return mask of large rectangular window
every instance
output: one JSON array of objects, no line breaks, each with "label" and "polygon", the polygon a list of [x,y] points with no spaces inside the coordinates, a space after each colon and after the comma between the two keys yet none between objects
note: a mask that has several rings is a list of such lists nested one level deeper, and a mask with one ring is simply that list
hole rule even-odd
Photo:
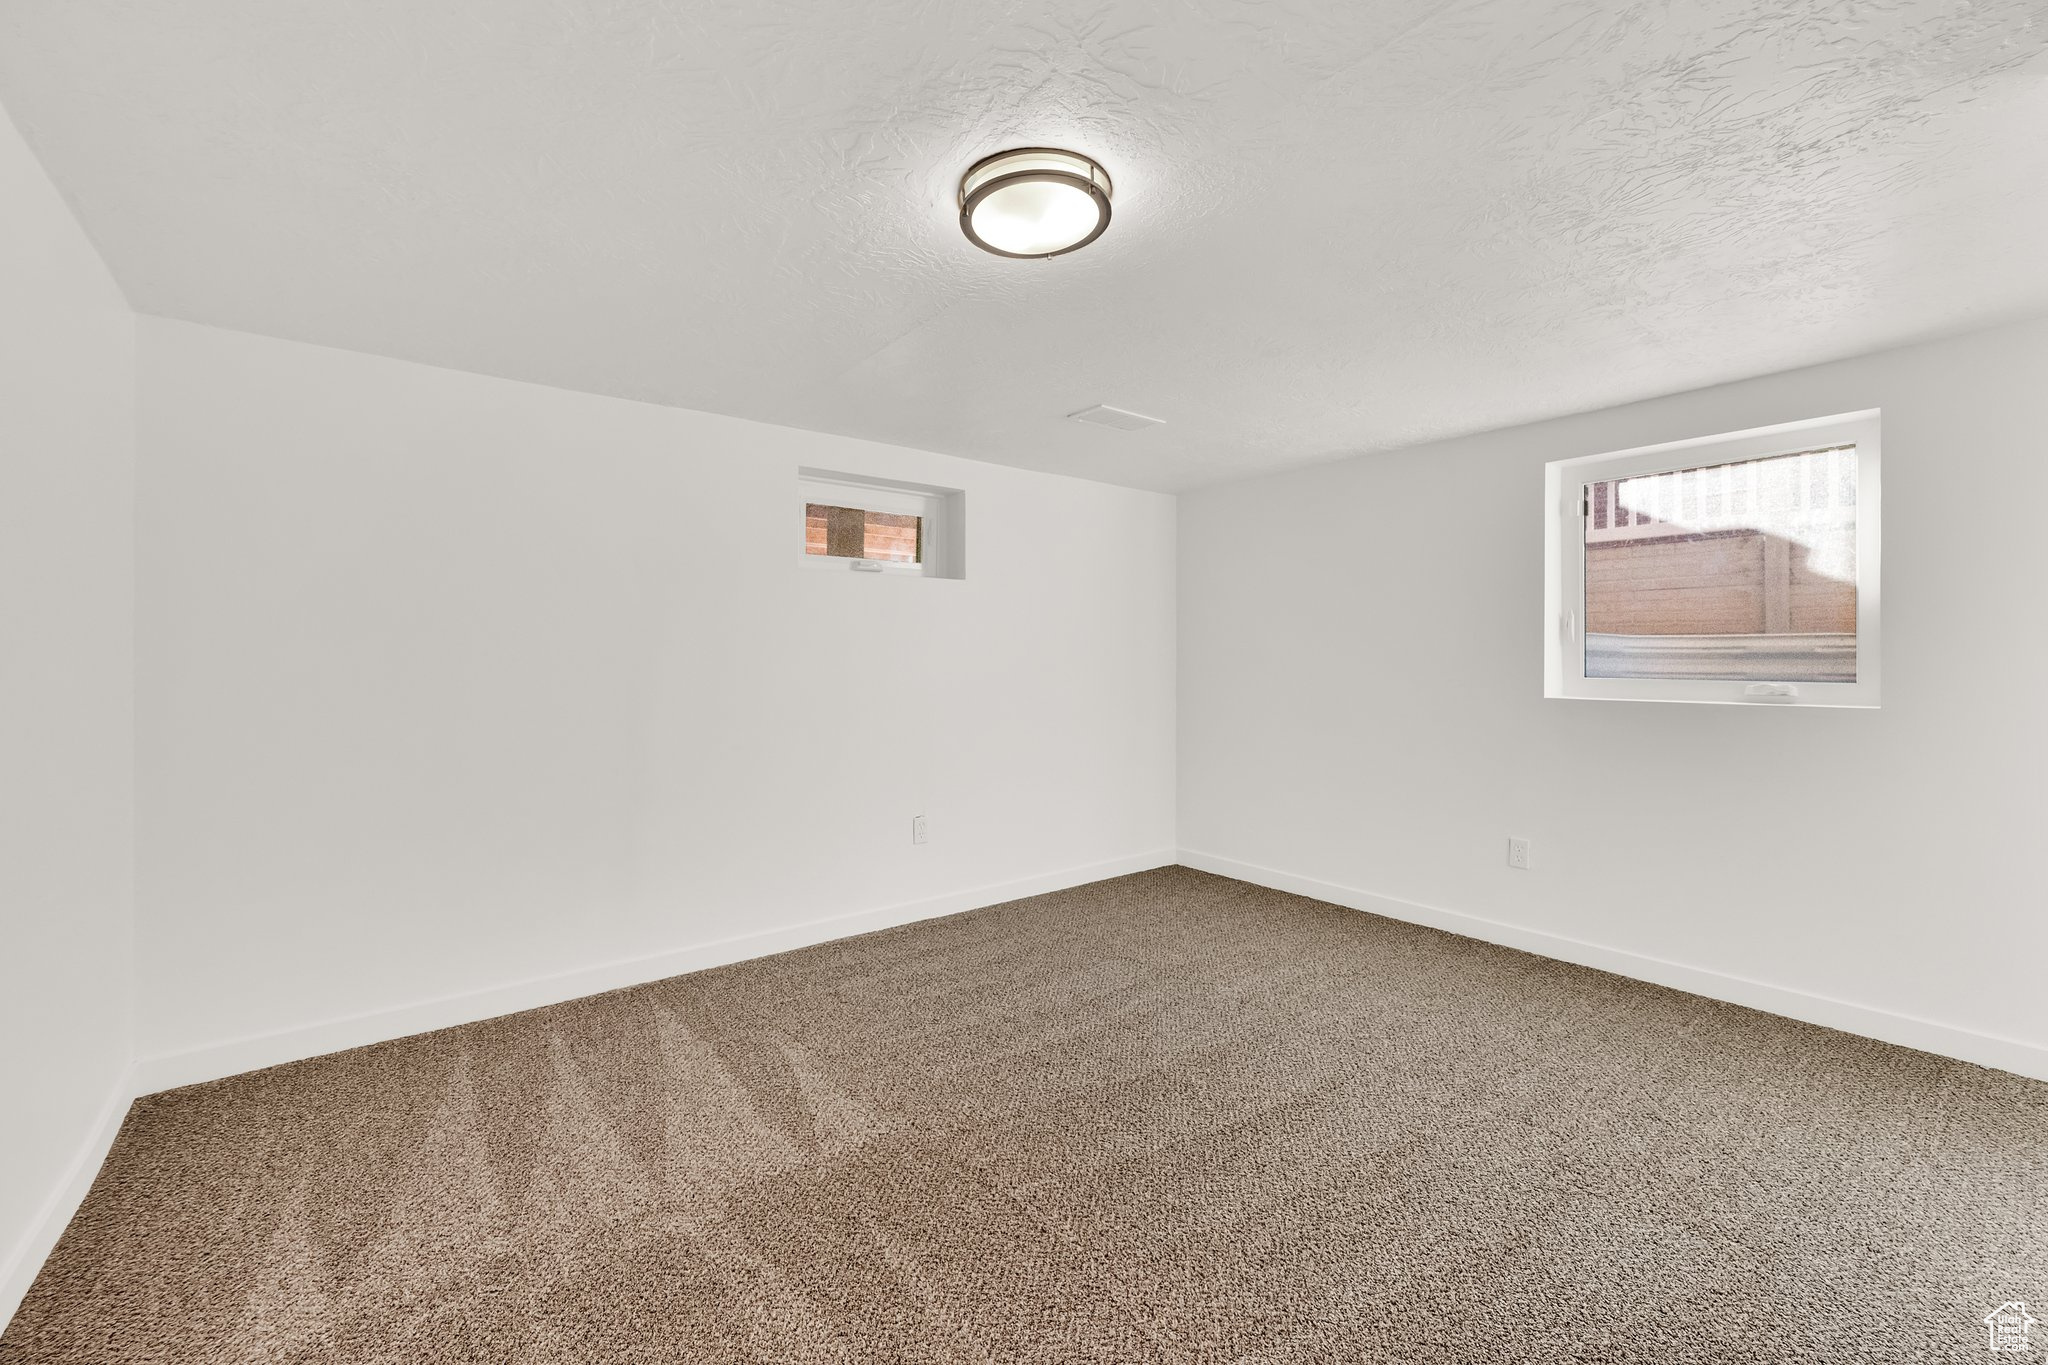
[{"label": "large rectangular window", "polygon": [[1550,576],[1552,629],[1547,690],[1551,695],[1649,700],[1807,702],[1875,706],[1878,417],[1868,413],[1552,464],[1549,479],[1553,497]]}]

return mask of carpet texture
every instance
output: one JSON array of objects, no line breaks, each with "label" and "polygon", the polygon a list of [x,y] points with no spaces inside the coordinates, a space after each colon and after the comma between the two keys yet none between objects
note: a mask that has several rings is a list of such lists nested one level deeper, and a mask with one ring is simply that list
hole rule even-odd
[{"label": "carpet texture", "polygon": [[2014,1298],[2048,1311],[2048,1085],[1174,867],[144,1098],[130,1113],[104,1170],[0,1345],[3,1365],[285,1362],[1433,1362],[1943,1361],[1988,1359],[1983,1314]]}]

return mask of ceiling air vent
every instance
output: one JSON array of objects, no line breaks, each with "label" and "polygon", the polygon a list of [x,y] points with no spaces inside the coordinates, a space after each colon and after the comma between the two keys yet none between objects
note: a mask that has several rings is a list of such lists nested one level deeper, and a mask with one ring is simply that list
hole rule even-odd
[{"label": "ceiling air vent", "polygon": [[1100,404],[1068,415],[1072,420],[1105,426],[1126,431],[1140,430],[1151,426],[1163,424],[1163,420],[1110,406]]}]

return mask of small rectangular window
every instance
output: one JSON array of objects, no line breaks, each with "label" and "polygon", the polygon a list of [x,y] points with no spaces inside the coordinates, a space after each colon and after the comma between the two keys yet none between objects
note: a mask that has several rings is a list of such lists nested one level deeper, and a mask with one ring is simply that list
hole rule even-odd
[{"label": "small rectangular window", "polygon": [[1798,702],[1855,706],[1877,705],[1876,636],[1878,422],[1874,412],[1551,464],[1548,482],[1554,500],[1548,574],[1550,627],[1546,691],[1553,696],[1689,701]]},{"label": "small rectangular window", "polygon": [[807,503],[805,552],[810,555],[884,561],[895,563],[919,563],[923,518],[917,515],[880,512],[860,508]]},{"label": "small rectangular window", "polygon": [[958,490],[805,469],[798,471],[803,530],[802,559],[809,567],[863,570],[878,573],[957,578],[963,576],[964,495]]}]

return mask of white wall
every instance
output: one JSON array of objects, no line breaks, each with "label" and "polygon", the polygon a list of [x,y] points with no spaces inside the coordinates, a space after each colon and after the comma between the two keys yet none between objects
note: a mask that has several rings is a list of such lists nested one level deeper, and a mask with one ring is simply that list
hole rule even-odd
[{"label": "white wall", "polygon": [[[746,934],[769,934],[831,915],[923,902],[954,909],[1055,880],[1171,860],[1173,844],[1174,503],[1171,497],[148,318],[141,319],[140,684],[142,1050],[172,1054]],[[800,464],[964,488],[967,576],[962,582],[821,572],[800,566]],[[150,1072],[160,1083],[383,1032],[376,1022]],[[929,816],[931,843],[910,845],[910,816]]]},{"label": "white wall", "polygon": [[124,1081],[130,1053],[133,917],[133,625],[134,320],[117,288],[4,112],[0,114],[0,608],[0,1040],[0,1322],[4,1322],[70,1207],[60,1207],[75,1174],[90,1174],[90,1150]]},{"label": "white wall", "polygon": [[[1181,498],[1179,821],[1188,860],[1565,956],[2037,1074],[2048,1060],[2048,1016],[2038,968],[2048,953],[2042,862],[2048,818],[2048,635],[2042,607],[2048,564],[2039,510],[2048,506],[2048,324],[2031,324],[1587,415],[1198,491]],[[1871,407],[1884,409],[1884,708],[1864,711],[1544,700],[1542,696],[1544,461]],[[1535,871],[1505,867],[1508,835],[1534,839]]]}]

